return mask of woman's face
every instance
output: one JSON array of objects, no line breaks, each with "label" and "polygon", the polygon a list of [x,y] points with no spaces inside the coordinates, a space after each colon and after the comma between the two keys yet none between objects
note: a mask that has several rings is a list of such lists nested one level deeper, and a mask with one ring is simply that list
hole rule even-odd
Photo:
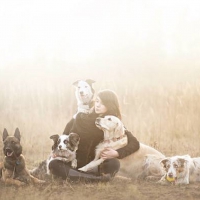
[{"label": "woman's face", "polygon": [[107,112],[107,109],[105,105],[104,106],[100,98],[97,96],[95,102],[95,112],[98,114],[103,114]]}]

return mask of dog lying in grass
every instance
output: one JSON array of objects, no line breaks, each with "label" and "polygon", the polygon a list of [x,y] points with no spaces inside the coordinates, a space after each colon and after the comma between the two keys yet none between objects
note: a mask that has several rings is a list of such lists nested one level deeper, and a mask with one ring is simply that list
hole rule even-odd
[{"label": "dog lying in grass", "polygon": [[185,155],[181,156],[174,156],[165,158],[160,161],[161,165],[164,169],[165,172],[161,179],[157,182],[163,185],[173,184],[175,185],[188,184],[191,182],[195,182],[200,181],[200,157],[196,158],[192,158],[188,155]]},{"label": "dog lying in grass", "polygon": [[23,155],[22,154],[22,147],[20,143],[21,136],[18,127],[15,131],[14,136],[9,136],[7,131],[8,130],[4,129],[3,134],[3,150],[5,157],[2,166],[2,181],[7,185],[23,186],[23,185],[31,183],[36,184],[40,184],[45,182],[43,181],[38,179],[31,175],[29,171],[27,169],[25,163],[25,159]]}]

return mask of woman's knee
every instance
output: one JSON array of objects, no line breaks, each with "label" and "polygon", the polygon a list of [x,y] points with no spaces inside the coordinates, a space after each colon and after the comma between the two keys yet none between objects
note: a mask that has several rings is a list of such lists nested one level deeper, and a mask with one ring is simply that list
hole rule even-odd
[{"label": "woman's knee", "polygon": [[56,176],[63,178],[61,179],[66,179],[68,175],[70,167],[70,166],[63,162],[59,160],[52,160],[49,164],[49,169],[51,173],[52,174]]},{"label": "woman's knee", "polygon": [[100,166],[100,173],[103,174],[111,174],[111,176],[113,176],[119,171],[120,167],[120,163],[118,159],[114,158],[112,159],[108,159],[103,162]]}]

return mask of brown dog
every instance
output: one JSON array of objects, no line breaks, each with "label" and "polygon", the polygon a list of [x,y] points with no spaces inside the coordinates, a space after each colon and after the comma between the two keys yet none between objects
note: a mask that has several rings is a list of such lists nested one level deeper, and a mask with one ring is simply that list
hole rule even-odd
[{"label": "brown dog", "polygon": [[42,181],[32,176],[26,168],[25,163],[25,159],[23,155],[22,154],[22,147],[20,143],[20,137],[21,139],[20,133],[18,127],[15,131],[14,136],[9,136],[7,131],[8,130],[4,129],[3,136],[3,143],[4,145],[3,150],[5,157],[3,162],[2,171],[2,177],[3,183],[4,181],[6,185],[11,185],[20,186],[31,183],[44,183],[44,181]]}]

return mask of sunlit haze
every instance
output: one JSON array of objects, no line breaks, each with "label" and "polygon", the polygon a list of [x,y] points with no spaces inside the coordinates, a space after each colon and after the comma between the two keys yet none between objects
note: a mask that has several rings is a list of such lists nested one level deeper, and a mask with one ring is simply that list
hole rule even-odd
[{"label": "sunlit haze", "polygon": [[112,76],[117,78],[118,75],[123,75],[129,78],[140,79],[164,79],[197,79],[200,74],[199,60],[200,50],[200,2],[197,0],[185,1],[187,0],[173,0],[165,1],[155,0],[151,1],[145,0],[139,1],[133,0],[117,1],[119,0],[101,1],[84,1],[80,0],[70,1],[62,0],[56,1],[50,0],[36,1],[17,0],[19,1],[4,1],[0,3],[0,28],[1,32],[0,43],[0,72],[3,77],[17,76],[17,74],[31,78],[32,75],[45,77],[52,76],[66,77],[70,75],[74,80],[78,78],[85,77],[95,78],[99,80],[108,79]]}]

